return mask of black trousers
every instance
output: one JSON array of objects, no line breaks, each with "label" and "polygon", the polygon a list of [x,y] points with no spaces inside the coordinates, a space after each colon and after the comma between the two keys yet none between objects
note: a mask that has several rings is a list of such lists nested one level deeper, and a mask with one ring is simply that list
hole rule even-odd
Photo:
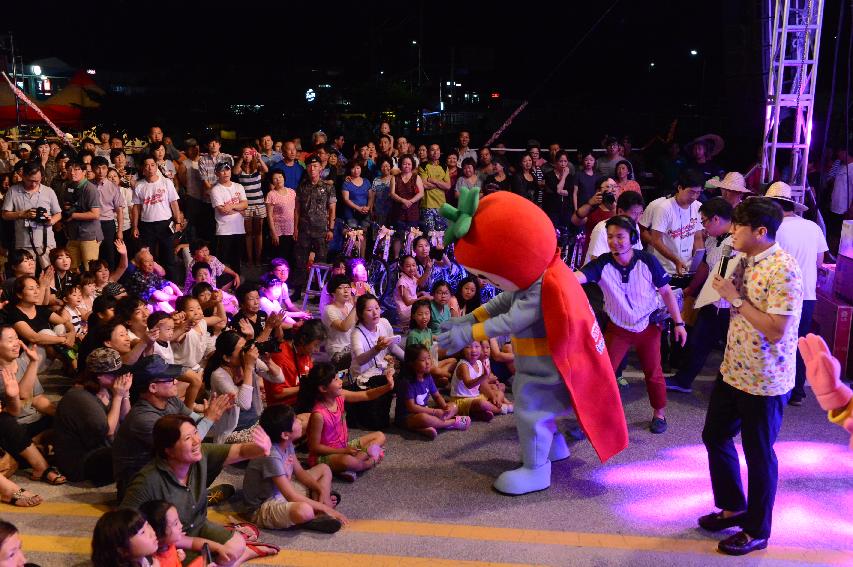
[{"label": "black trousers", "polygon": [[[778,479],[778,461],[773,447],[782,423],[783,411],[789,397],[788,393],[776,396],[759,396],[746,393],[726,383],[719,374],[711,395],[702,437],[708,453],[710,474],[715,505],[722,510],[746,512],[741,528],[753,538],[768,538],[771,532],[772,514]],[[741,432],[742,444],[748,471],[748,496],[744,497],[738,455],[732,439]]]},{"label": "black trousers", "polygon": [[245,234],[239,234],[237,235],[221,235],[217,236],[217,257],[220,260],[234,271],[240,273],[240,264],[243,254],[246,238]]},{"label": "black trousers", "polygon": [[179,279],[174,279],[174,274],[176,263],[173,244],[174,234],[170,228],[170,220],[152,222],[139,222],[139,228],[140,236],[139,241],[140,247],[148,247],[151,253],[159,264],[163,266],[166,271],[166,276],[173,281],[182,281]]},{"label": "black trousers", "polygon": [[[113,219],[108,221],[100,221],[100,223],[104,238],[99,249],[99,258],[105,261],[108,265],[110,270],[114,270],[118,261],[118,257],[114,243],[116,238],[117,226]],[[89,265],[84,268],[89,270]]]},{"label": "black trousers", "polygon": [[18,423],[17,418],[6,412],[0,412],[0,448],[19,460],[20,460],[19,454],[33,443],[30,436],[22,425]]},{"label": "black trousers", "polygon": [[[804,362],[798,348],[796,354],[796,372],[795,385],[792,391],[791,396],[795,398],[805,398],[805,393],[806,371]],[[804,337],[810,330],[816,303],[816,300],[803,300],[802,306],[801,317],[798,329],[798,337]]]},{"label": "black trousers", "polygon": [[673,376],[671,380],[688,389],[702,370],[709,354],[721,340],[725,346],[730,318],[730,309],[719,309],[713,305],[706,305],[700,309],[695,323],[689,337],[688,350],[683,365]]},{"label": "black trousers", "polygon": [[214,229],[215,225],[214,210],[211,203],[207,202],[187,196],[183,199],[185,202],[185,215],[191,224],[195,227],[196,235],[201,239],[212,242],[214,238]]}]

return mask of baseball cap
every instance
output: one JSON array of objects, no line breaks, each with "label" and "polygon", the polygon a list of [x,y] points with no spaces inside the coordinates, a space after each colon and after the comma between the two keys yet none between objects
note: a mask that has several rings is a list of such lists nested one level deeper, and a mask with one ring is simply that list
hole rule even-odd
[{"label": "baseball cap", "polygon": [[120,283],[116,282],[108,282],[104,287],[101,294],[105,296],[112,297],[117,297],[127,292],[125,289]]},{"label": "baseball cap", "polygon": [[31,151],[32,150],[31,146],[27,143],[20,143],[18,149],[23,150]]},{"label": "baseball cap", "polygon": [[154,354],[140,358],[133,366],[134,386],[138,383],[141,389],[147,389],[148,384],[161,381],[166,381],[176,378],[182,374],[182,365],[168,364],[160,355]]},{"label": "baseball cap", "polygon": [[124,365],[120,355],[116,350],[106,347],[101,347],[91,352],[86,358],[86,368],[96,374],[124,374],[132,371],[132,367]]},{"label": "baseball cap", "polygon": [[231,166],[229,163],[225,162],[220,162],[216,164],[215,168],[215,172],[218,173],[226,169],[231,170]]},{"label": "baseball cap", "polygon": [[312,155],[305,159],[305,166],[307,166],[312,163],[321,163],[321,162],[320,158],[314,155]]}]

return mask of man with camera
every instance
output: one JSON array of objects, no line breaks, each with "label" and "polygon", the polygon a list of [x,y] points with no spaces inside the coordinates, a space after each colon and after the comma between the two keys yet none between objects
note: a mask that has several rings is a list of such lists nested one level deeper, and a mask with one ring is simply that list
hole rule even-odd
[{"label": "man with camera", "polygon": [[86,173],[86,166],[81,162],[72,159],[65,167],[68,171],[69,179],[59,196],[62,212],[62,220],[68,240],[67,248],[72,262],[72,269],[82,266],[81,270],[86,270],[90,260],[98,260],[100,243],[103,239],[103,234],[100,222],[100,195],[97,187],[88,180]]},{"label": "man with camera", "polygon": [[55,192],[50,188],[42,184],[43,172],[39,163],[28,162],[22,167],[22,184],[16,184],[10,188],[3,203],[2,219],[15,221],[15,248],[29,250],[43,268],[49,265],[48,252],[56,246],[52,225],[61,219],[61,209]]}]

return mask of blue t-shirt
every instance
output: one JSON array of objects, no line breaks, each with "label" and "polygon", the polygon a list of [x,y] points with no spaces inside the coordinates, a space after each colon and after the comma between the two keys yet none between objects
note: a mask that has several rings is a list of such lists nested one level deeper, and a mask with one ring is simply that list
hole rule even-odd
[{"label": "blue t-shirt", "polygon": [[281,172],[285,178],[285,186],[295,190],[301,181],[305,171],[304,168],[298,161],[288,167],[283,160],[279,162],[275,163],[270,167],[270,173]]},{"label": "blue t-shirt", "polygon": [[[349,180],[345,181],[342,187],[342,191],[348,191],[350,201],[359,206],[367,206],[369,201],[369,191],[372,185],[367,179],[362,178],[362,184],[357,186]],[[364,215],[355,211],[347,205],[344,209],[344,218],[348,220],[356,216],[360,218]]]},{"label": "blue t-shirt", "polygon": [[414,400],[416,405],[423,407],[427,407],[430,397],[438,392],[431,375],[427,375],[421,382],[414,377],[411,381],[399,380],[401,385],[398,391],[397,403],[395,413],[395,420],[398,424],[403,422],[409,413],[406,407],[406,400]]}]

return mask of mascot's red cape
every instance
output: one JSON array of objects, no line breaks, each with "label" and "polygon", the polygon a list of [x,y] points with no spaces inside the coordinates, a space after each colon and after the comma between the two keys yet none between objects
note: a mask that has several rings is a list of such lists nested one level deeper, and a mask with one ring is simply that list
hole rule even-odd
[{"label": "mascot's red cape", "polygon": [[561,260],[557,247],[555,228],[546,214],[527,199],[509,192],[501,191],[483,198],[477,206],[469,229],[455,244],[455,258],[464,266],[505,277],[523,290],[542,276],[541,305],[551,357],[570,393],[573,407],[580,424],[602,463],[628,446],[627,426],[613,368],[609,361],[603,337],[584,291],[569,267]]}]

